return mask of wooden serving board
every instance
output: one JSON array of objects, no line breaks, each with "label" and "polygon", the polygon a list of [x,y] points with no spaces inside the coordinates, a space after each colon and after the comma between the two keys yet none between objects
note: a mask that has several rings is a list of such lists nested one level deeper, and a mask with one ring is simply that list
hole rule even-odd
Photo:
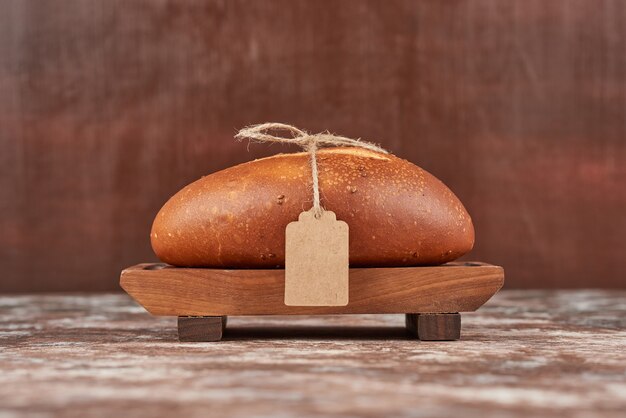
[{"label": "wooden serving board", "polygon": [[317,314],[371,314],[398,313],[406,315],[406,325],[409,335],[424,340],[454,340],[460,338],[461,320],[459,312],[476,311],[502,287],[505,273],[501,267],[477,262],[453,262],[441,266],[425,267],[370,268],[351,268],[349,274],[349,303],[345,306],[301,307],[284,305],[285,271],[277,269],[232,269],[178,268],[163,264],[139,264],[122,271],[120,282],[122,288],[153,315],[178,316],[178,331],[180,342],[221,341],[228,315],[294,315]]},{"label": "wooden serving board", "polygon": [[349,304],[344,306],[302,307],[284,305],[284,269],[239,269],[177,268],[162,264],[139,264],[122,271],[120,283],[122,288],[153,315],[178,316],[272,315],[414,313],[445,313],[474,311],[480,307],[502,287],[504,280],[504,270],[498,266],[475,262],[463,263],[456,262],[434,267],[351,268],[349,278]]}]

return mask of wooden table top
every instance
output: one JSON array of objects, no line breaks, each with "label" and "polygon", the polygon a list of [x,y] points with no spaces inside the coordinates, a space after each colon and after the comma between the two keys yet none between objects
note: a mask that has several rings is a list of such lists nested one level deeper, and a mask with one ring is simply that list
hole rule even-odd
[{"label": "wooden table top", "polygon": [[224,341],[217,343],[178,343],[175,317],[152,317],[124,294],[84,295],[29,295],[0,297],[0,416],[36,415],[105,416],[294,416],[303,417],[347,415],[351,416],[518,417],[557,415],[570,417],[623,416],[626,404],[626,291],[502,291],[476,313],[464,314],[461,342],[421,342],[405,338],[403,315],[363,315],[283,317],[230,317]]}]

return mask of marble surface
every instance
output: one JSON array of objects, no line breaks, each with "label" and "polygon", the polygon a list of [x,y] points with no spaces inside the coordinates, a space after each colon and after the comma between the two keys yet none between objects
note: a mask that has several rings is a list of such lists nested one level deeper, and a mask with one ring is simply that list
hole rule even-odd
[{"label": "marble surface", "polygon": [[320,416],[471,417],[521,417],[556,416],[579,417],[623,417],[626,410],[626,291],[502,291],[476,313],[464,314],[461,342],[422,342],[406,339],[402,315],[367,315],[303,317],[230,317],[224,341],[217,343],[178,343],[175,318],[153,318],[124,294],[86,295],[48,295],[0,296],[0,416],[156,416],[315,417]]}]

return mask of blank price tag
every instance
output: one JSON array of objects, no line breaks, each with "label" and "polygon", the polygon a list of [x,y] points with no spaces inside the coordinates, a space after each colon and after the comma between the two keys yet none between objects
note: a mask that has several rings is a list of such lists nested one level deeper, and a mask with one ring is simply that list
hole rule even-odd
[{"label": "blank price tag", "polygon": [[349,233],[348,224],[342,221],[337,221],[335,213],[331,211],[323,211],[320,219],[316,219],[312,211],[304,211],[299,216],[299,220],[288,224],[286,228],[285,283],[285,304],[289,306],[344,306],[348,304],[349,262],[349,252],[348,241]]}]

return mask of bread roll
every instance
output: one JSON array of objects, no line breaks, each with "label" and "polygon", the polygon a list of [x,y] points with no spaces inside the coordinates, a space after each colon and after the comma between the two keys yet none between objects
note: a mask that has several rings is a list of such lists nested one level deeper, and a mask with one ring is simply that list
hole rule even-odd
[{"label": "bread roll", "polygon": [[[296,221],[300,212],[312,207],[311,170],[307,152],[277,155],[242,164],[208,175],[185,187],[171,198],[158,213],[152,227],[151,242],[155,253],[162,261],[177,266],[231,268],[274,268],[284,266],[285,248],[285,229],[288,223]],[[404,266],[435,265],[456,259],[470,250],[474,242],[474,230],[470,216],[456,196],[439,180],[424,170],[407,161],[394,156],[356,148],[331,148],[318,150],[319,178],[322,207],[335,212],[338,218],[349,224],[349,250],[351,266]]]}]

